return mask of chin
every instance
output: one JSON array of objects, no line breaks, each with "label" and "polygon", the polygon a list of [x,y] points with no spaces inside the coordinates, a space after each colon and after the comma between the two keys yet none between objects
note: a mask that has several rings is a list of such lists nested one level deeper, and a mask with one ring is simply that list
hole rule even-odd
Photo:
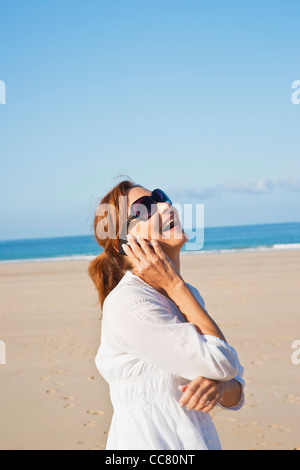
[{"label": "chin", "polygon": [[182,228],[181,228],[179,234],[177,229],[176,232],[170,233],[168,237],[162,238],[160,240],[162,243],[170,247],[179,247],[181,248],[188,240],[189,239],[187,234],[186,234]]}]

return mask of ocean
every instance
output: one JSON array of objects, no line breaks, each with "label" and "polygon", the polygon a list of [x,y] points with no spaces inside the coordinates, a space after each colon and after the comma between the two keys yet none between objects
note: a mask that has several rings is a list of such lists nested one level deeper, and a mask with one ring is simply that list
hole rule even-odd
[{"label": "ocean", "polygon": [[[204,244],[195,237],[193,238],[193,232],[187,230],[191,240],[183,247],[182,254],[196,253],[203,254],[208,253],[254,251],[279,250],[300,249],[300,223],[285,223],[252,225],[221,227],[205,228],[204,233]],[[91,259],[96,255],[103,251],[97,244],[92,234],[83,236],[78,236],[32,239],[0,241],[0,263],[33,262],[65,260]]]}]

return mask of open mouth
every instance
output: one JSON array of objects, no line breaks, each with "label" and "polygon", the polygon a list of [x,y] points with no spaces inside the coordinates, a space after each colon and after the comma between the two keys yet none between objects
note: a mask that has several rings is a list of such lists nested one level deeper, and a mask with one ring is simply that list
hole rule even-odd
[{"label": "open mouth", "polygon": [[179,220],[177,218],[174,213],[171,213],[170,217],[162,224],[162,232],[165,232],[170,231],[179,224]]}]

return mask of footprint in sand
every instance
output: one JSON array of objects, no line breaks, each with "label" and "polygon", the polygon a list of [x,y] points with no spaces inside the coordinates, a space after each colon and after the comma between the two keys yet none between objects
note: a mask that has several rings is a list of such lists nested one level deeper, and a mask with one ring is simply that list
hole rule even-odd
[{"label": "footprint in sand", "polygon": [[62,396],[60,397],[64,400],[75,400],[75,397],[71,396]]},{"label": "footprint in sand", "polygon": [[45,393],[50,394],[54,394],[58,392],[59,390],[50,389],[45,391],[47,392]]},{"label": "footprint in sand", "polygon": [[91,427],[97,425],[97,422],[95,421],[91,421],[87,423],[84,423],[84,427]]},{"label": "footprint in sand", "polygon": [[284,402],[294,404],[300,404],[300,397],[298,397],[294,395],[288,394],[290,395],[285,395],[285,399]]},{"label": "footprint in sand", "polygon": [[106,414],[101,410],[97,410],[99,411],[88,411],[85,413],[90,414],[95,416],[98,415],[102,415]]},{"label": "footprint in sand", "polygon": [[62,386],[65,384],[62,382],[53,382],[53,385],[58,386]]},{"label": "footprint in sand", "polygon": [[268,387],[272,389],[284,390],[288,390],[288,387],[284,386],[278,386],[272,385],[274,386]]},{"label": "footprint in sand", "polygon": [[75,405],[72,403],[70,403],[66,405],[62,408],[69,410],[67,409],[70,409],[74,408]]},{"label": "footprint in sand", "polygon": [[275,425],[269,425],[268,428],[272,429],[276,429],[283,432],[292,432],[292,430],[286,427],[279,425],[273,424]]}]

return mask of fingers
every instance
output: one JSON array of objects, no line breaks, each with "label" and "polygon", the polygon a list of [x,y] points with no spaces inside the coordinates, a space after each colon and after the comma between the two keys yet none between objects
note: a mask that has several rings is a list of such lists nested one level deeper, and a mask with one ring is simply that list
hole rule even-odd
[{"label": "fingers", "polygon": [[218,401],[220,396],[218,392],[215,390],[211,392],[203,395],[197,403],[191,408],[189,409],[195,409],[193,410],[207,412],[212,410]]},{"label": "fingers", "polygon": [[154,239],[152,240],[151,238],[151,242],[153,246],[153,248],[155,252],[161,259],[165,259],[167,256],[163,250],[162,249],[158,241],[159,240]]},{"label": "fingers", "polygon": [[201,406],[199,407],[203,408],[207,402],[208,401],[209,401],[211,397],[200,387],[199,387],[196,392],[192,394],[192,395],[186,404],[186,408],[190,410],[190,409],[194,409],[197,406]]},{"label": "fingers", "polygon": [[145,261],[152,258],[156,256],[156,255],[155,251],[151,248],[150,248],[148,240],[139,236],[136,240],[133,236],[129,234],[128,237],[128,242],[132,251],[137,258],[141,261]]},{"label": "fingers", "polygon": [[197,411],[209,412],[215,407],[219,400],[221,395],[219,388],[219,382],[209,379],[199,377],[186,386],[187,385],[179,387],[184,393],[179,401],[179,405],[182,406],[186,405],[186,408],[189,410],[193,409]]},{"label": "fingers", "polygon": [[144,253],[134,237],[133,236],[129,234],[128,237],[128,244],[132,252],[136,259],[140,260],[143,257]]},{"label": "fingers", "polygon": [[195,411],[199,411],[206,412],[206,413],[212,411],[213,408],[217,405],[219,398],[218,396],[213,399],[209,401],[208,402],[206,406],[202,407],[199,405],[194,408]]},{"label": "fingers", "polygon": [[192,397],[197,391],[199,386],[197,382],[191,381],[187,386],[180,400],[179,401],[179,405],[182,407],[186,405]]},{"label": "fingers", "polygon": [[128,242],[127,244],[123,244],[122,247],[127,256],[134,266],[137,266],[139,262],[139,258],[137,257],[130,244]]},{"label": "fingers", "polygon": [[156,239],[150,241],[151,242],[153,249],[149,247],[148,241],[144,238],[139,236],[137,240],[130,234],[128,236],[128,243],[133,253],[137,259],[142,260],[146,256],[147,258],[152,257],[156,254],[158,256],[162,259],[166,259],[166,255],[162,249],[159,243]]},{"label": "fingers", "polygon": [[142,249],[147,257],[147,258],[152,257],[155,253],[153,249],[149,246],[148,242],[145,238],[141,237],[138,237],[138,242],[140,245]]}]

